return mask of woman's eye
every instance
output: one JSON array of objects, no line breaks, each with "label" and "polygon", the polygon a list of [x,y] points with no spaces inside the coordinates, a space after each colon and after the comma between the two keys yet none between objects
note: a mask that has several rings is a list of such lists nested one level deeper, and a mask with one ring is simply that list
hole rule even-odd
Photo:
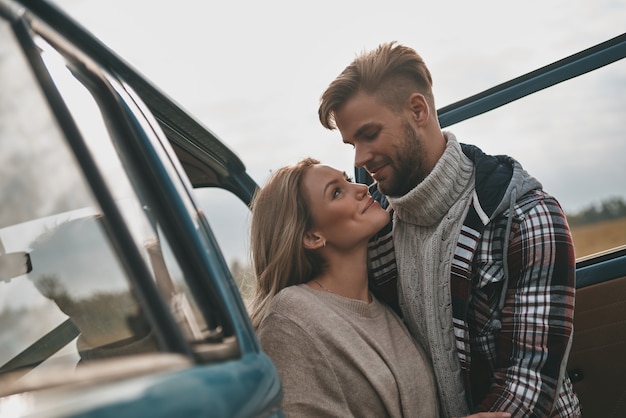
[{"label": "woman's eye", "polygon": [[339,188],[335,188],[333,191],[332,195],[333,199],[337,197],[338,197],[341,192],[341,189]]}]

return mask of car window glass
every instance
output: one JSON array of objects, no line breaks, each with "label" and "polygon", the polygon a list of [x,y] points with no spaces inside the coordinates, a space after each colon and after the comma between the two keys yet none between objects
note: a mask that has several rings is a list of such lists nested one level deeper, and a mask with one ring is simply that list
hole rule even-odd
[{"label": "car window glass", "polygon": [[217,188],[196,188],[194,191],[196,195],[196,201],[207,219],[222,251],[245,303],[248,307],[254,292],[254,276],[251,263],[249,244],[250,210],[240,199],[230,192]]},{"label": "car window glass", "polygon": [[626,96],[618,86],[626,86],[626,61],[622,60],[571,80],[566,81],[494,110],[447,128],[455,134],[460,142],[474,143],[490,154],[508,154],[519,160],[525,169],[542,183],[545,190],[559,200],[567,216],[573,235],[577,257],[582,257],[626,244],[626,165],[623,161],[626,150],[624,116],[626,112]]},{"label": "car window glass", "polygon": [[[209,335],[214,338],[215,333],[220,331],[218,324],[209,327],[183,274],[177,259],[172,252],[166,236],[159,229],[159,220],[154,212],[148,199],[149,192],[143,190],[135,160],[129,156],[126,144],[132,139],[120,133],[109,121],[115,119],[118,108],[110,109],[110,101],[100,98],[110,92],[104,93],[98,87],[98,81],[104,79],[111,83],[116,82],[103,71],[95,75],[75,67],[73,73],[61,63],[57,63],[55,51],[48,51],[53,58],[47,58],[55,83],[62,87],[63,96],[80,130],[92,157],[109,189],[122,216],[156,283],[157,287],[187,340],[192,341],[202,341]],[[151,134],[153,129],[135,103],[130,97],[118,97],[118,100],[127,100],[122,107],[130,112],[126,117],[135,118],[135,122],[144,128],[143,134]],[[121,85],[117,85],[118,93],[122,91]],[[45,51],[44,42],[40,40],[41,46]],[[167,158],[160,161],[167,165]],[[133,100],[141,100],[136,95]]]},{"label": "car window glass", "polygon": [[0,23],[0,105],[0,194],[3,204],[0,213],[0,345],[0,375],[2,391],[9,390],[12,384],[35,379],[48,371],[50,376],[71,376],[79,365],[100,359],[156,351],[157,347],[150,325],[136,297],[135,291],[109,242],[100,208],[94,199],[77,163],[54,119],[22,52],[4,23]]}]

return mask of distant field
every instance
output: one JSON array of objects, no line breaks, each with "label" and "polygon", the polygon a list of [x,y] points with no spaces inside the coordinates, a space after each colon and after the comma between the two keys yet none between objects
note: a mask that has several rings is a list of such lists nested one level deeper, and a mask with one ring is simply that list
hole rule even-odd
[{"label": "distant field", "polygon": [[626,218],[622,218],[614,220],[605,221],[578,227],[572,227],[571,229],[576,251],[577,258],[622,245],[626,244]]}]

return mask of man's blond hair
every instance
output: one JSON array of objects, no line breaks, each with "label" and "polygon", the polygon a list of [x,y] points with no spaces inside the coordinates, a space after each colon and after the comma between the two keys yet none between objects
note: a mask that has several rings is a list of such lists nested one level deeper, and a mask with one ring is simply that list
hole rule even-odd
[{"label": "man's blond hair", "polygon": [[337,128],[335,120],[335,114],[343,104],[359,92],[363,92],[374,96],[384,105],[397,112],[404,106],[410,94],[417,92],[423,95],[431,108],[436,109],[432,92],[432,78],[430,72],[419,54],[412,48],[398,44],[396,41],[380,44],[375,50],[363,53],[355,58],[328,87],[321,96],[318,112],[320,121],[324,127],[331,130]]}]

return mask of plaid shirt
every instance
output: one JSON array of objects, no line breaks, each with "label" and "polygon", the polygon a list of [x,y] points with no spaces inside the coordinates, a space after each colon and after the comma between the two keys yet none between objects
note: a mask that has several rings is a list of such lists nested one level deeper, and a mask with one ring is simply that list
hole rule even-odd
[{"label": "plaid shirt", "polygon": [[[566,219],[557,201],[539,189],[523,196],[485,226],[479,215],[483,209],[475,201],[471,206],[459,236],[450,274],[452,304],[458,357],[461,365],[469,406],[474,411],[508,411],[515,417],[577,417],[581,415],[579,403],[565,369],[573,332],[573,319],[575,288],[575,259],[573,245]],[[374,293],[397,308],[396,280],[397,275],[390,227],[370,241],[370,278]],[[387,203],[374,187],[371,194]]]},{"label": "plaid shirt", "polygon": [[[467,306],[465,321],[454,321],[457,329],[457,347],[474,411],[498,410],[511,412],[513,416],[534,416],[539,417],[562,416],[572,417],[580,415],[580,407],[569,379],[564,371],[572,337],[575,288],[575,257],[570,232],[564,215],[557,201],[538,189],[523,196],[509,211],[505,212],[486,227],[478,239],[475,252],[469,254],[471,268],[465,278],[471,283],[469,294],[455,278],[451,276],[452,305]],[[456,319],[463,319],[458,310],[453,308]],[[510,231],[508,235],[508,251],[504,252],[507,239],[507,226]],[[455,258],[469,253],[456,251]]]}]

